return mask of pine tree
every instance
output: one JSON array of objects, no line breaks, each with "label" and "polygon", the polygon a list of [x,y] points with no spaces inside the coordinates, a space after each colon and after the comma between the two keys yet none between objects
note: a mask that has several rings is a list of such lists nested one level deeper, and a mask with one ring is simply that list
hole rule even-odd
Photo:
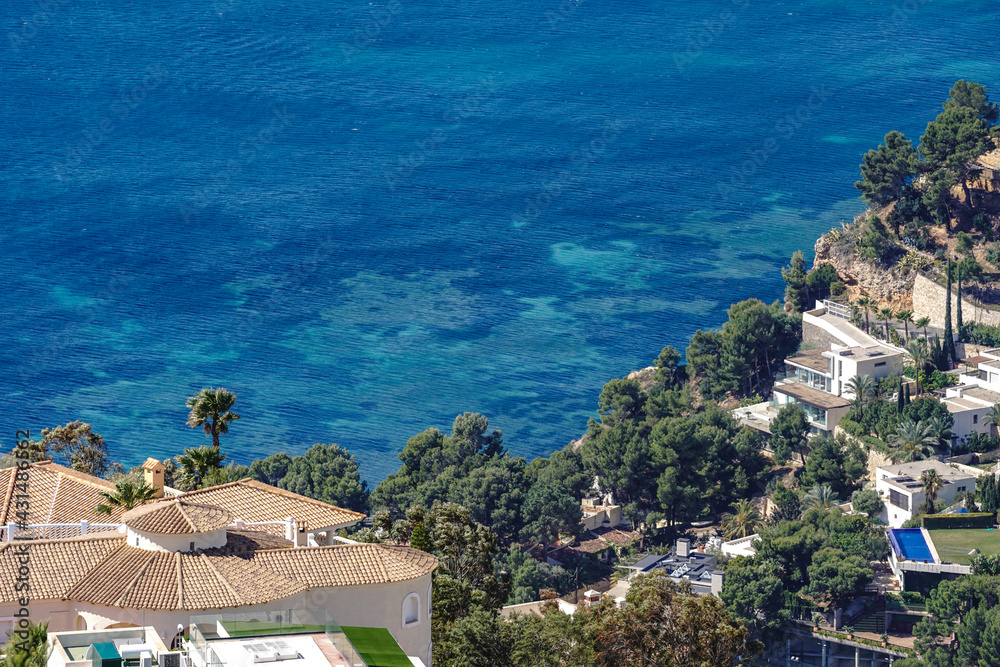
[{"label": "pine tree", "polygon": [[792,312],[800,312],[808,309],[808,290],[806,265],[802,251],[798,250],[793,253],[789,266],[781,270],[782,277],[787,284],[785,292],[785,299],[786,309]]},{"label": "pine tree", "polygon": [[950,369],[950,362],[955,361],[954,339],[952,331],[952,316],[951,311],[952,283],[951,260],[949,259],[946,266],[947,280],[946,294],[945,315],[945,328],[943,346],[945,366],[945,370]]}]

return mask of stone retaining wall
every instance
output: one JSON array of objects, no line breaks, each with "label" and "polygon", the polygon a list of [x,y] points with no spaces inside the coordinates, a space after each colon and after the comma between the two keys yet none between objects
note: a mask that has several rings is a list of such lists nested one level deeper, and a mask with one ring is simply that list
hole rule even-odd
[{"label": "stone retaining wall", "polygon": [[[914,318],[930,317],[932,327],[945,328],[945,296],[946,288],[929,279],[922,275],[917,275],[914,280],[912,297]],[[994,326],[1000,326],[1000,310],[987,309],[976,305],[967,299],[962,298],[963,322],[977,322]],[[958,301],[954,285],[951,297],[953,324]]]}]

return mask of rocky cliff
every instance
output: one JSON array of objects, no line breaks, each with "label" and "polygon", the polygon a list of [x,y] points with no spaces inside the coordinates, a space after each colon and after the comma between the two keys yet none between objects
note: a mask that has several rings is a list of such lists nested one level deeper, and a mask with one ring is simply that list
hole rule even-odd
[{"label": "rocky cliff", "polygon": [[876,302],[878,307],[888,307],[896,311],[903,310],[912,310],[914,281],[916,275],[914,271],[902,268],[885,269],[860,259],[851,244],[836,244],[828,234],[819,238],[815,245],[815,264],[831,264],[847,287],[849,297],[851,301],[861,296],[866,296]]}]

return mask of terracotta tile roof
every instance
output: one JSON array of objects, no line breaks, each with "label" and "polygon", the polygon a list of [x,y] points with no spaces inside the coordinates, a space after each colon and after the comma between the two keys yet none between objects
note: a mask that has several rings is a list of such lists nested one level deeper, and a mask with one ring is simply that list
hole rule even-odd
[{"label": "terracotta tile roof", "polygon": [[[106,480],[91,476],[51,462],[33,463],[28,470],[28,488],[29,514],[27,523],[77,523],[82,520],[106,522],[111,523],[118,522],[125,510],[114,507],[110,516],[99,517],[94,509],[107,501],[100,495],[100,491],[113,491],[116,487]],[[0,469],[0,525],[15,520],[15,495],[21,491],[14,491],[15,468]]]},{"label": "terracotta tile roof", "polygon": [[163,535],[176,535],[201,533],[225,528],[232,520],[231,514],[225,509],[212,505],[190,502],[183,499],[170,499],[137,507],[125,513],[122,517],[122,521],[135,530]]},{"label": "terracotta tile roof", "polygon": [[[230,531],[227,546],[200,552],[159,552],[132,547],[117,533],[63,540],[30,542],[31,574],[31,596],[32,600],[63,599],[115,607],[158,610],[209,610],[260,604],[281,599],[309,589],[397,582],[429,574],[437,565],[437,557],[407,547],[367,544],[291,549],[287,541],[251,531]],[[0,545],[0,573],[17,571],[17,543]],[[16,601],[19,595],[12,577],[0,577],[0,604]]]},{"label": "terracotta tile roof", "polygon": [[148,457],[144,462],[141,467],[145,470],[154,470],[158,467],[162,468],[165,465],[160,461],[152,457]]},{"label": "terracotta tile roof", "polygon": [[593,554],[612,548],[612,544],[596,538],[594,539],[584,540],[574,545],[565,548],[560,553]]},{"label": "terracotta tile roof", "polygon": [[[213,505],[229,510],[233,519],[241,519],[247,522],[283,521],[289,516],[306,523],[306,530],[321,530],[326,528],[347,526],[359,522],[364,515],[249,479],[181,494],[178,498],[186,498],[195,503]],[[29,470],[29,491],[30,512],[27,523],[77,523],[82,520],[112,523],[119,522],[125,510],[114,507],[110,516],[98,516],[95,511],[97,505],[105,503],[105,499],[99,495],[99,491],[113,491],[115,486],[106,480],[91,476],[51,462],[34,463]],[[14,468],[7,468],[0,471],[0,525],[14,520]],[[283,535],[283,527],[268,531]]]},{"label": "terracotta tile roof", "polygon": [[[61,599],[69,589],[95,567],[103,559],[124,543],[124,538],[116,533],[111,537],[94,537],[57,541],[31,542],[29,550],[30,566],[30,598],[35,599]],[[15,591],[15,578],[12,573],[18,570],[18,547],[26,543],[0,543],[0,572],[5,573],[0,578],[0,601],[8,602],[13,601],[24,594]]]},{"label": "terracotta tile roof", "polygon": [[282,521],[289,517],[305,522],[307,531],[351,525],[362,520],[366,515],[338,507],[254,480],[248,478],[235,482],[185,493],[179,496],[197,502],[219,506],[228,509],[236,519],[241,519],[247,522]]},{"label": "terracotta tile roof", "polygon": [[641,541],[644,537],[639,533],[634,531],[603,527],[590,531],[594,535],[599,539],[619,546],[629,546],[636,542]]},{"label": "terracotta tile roof", "polygon": [[253,556],[254,562],[269,570],[305,583],[313,587],[350,586],[401,581],[419,577],[429,573],[437,566],[438,560],[435,556],[409,547],[393,546],[378,544],[355,544],[257,552]]},{"label": "terracotta tile roof", "polygon": [[305,590],[305,585],[260,568],[251,561],[234,555],[183,552],[171,553],[145,550],[129,546],[122,541],[118,549],[103,560],[64,595],[67,599],[116,607],[158,610],[205,610],[259,604],[283,598]]}]

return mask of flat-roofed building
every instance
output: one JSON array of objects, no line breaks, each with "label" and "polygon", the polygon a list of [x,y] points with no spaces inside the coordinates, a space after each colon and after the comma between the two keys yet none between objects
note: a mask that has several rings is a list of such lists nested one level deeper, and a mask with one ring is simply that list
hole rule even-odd
[{"label": "flat-roofed building", "polygon": [[970,467],[944,463],[935,459],[930,459],[913,462],[887,465],[876,468],[876,490],[882,498],[884,505],[881,517],[886,524],[897,529],[918,513],[921,504],[925,501],[926,497],[921,476],[926,470],[934,470],[945,483],[937,494],[937,498],[949,504],[953,503],[958,494],[975,490],[977,477],[987,473]]}]

